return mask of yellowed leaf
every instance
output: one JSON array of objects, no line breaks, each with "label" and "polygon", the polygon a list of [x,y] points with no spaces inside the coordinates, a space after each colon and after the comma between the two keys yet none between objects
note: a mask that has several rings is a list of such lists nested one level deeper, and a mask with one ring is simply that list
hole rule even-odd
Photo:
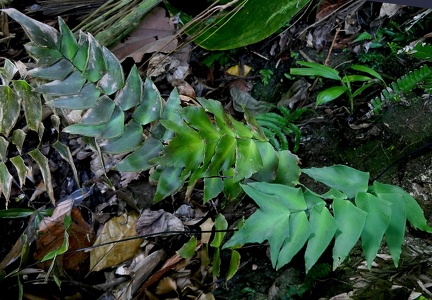
[{"label": "yellowed leaf", "polygon": [[239,65],[235,65],[231,67],[227,70],[227,73],[233,76],[247,76],[251,69],[251,67],[247,65],[243,65],[243,70],[241,69]]},{"label": "yellowed leaf", "polygon": [[93,248],[90,254],[90,271],[99,271],[103,269],[117,265],[133,257],[140,246],[142,239],[134,239],[120,243],[121,240],[138,235],[136,234],[135,226],[138,218],[137,213],[133,212],[129,214],[125,213],[119,217],[115,217],[108,221],[104,226],[94,245],[102,244],[110,242],[115,242],[104,246]]},{"label": "yellowed leaf", "polygon": [[176,291],[177,287],[176,283],[173,279],[169,277],[164,277],[159,283],[156,290],[156,294],[161,295]]},{"label": "yellowed leaf", "polygon": [[[201,242],[204,244],[208,244],[211,236],[211,231],[214,225],[214,223],[212,219],[210,218],[208,218],[204,223],[200,225],[201,230],[203,231],[202,235],[201,236]],[[205,231],[207,231],[208,232],[203,232]]]}]

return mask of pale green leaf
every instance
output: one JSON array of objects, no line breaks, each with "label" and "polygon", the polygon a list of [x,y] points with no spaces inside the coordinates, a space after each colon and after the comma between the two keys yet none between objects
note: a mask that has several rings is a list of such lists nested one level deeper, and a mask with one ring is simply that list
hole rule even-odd
[{"label": "pale green leaf", "polygon": [[29,169],[26,165],[22,157],[20,156],[14,156],[16,157],[12,157],[10,160],[14,166],[16,168],[20,184],[20,187],[23,187],[25,183],[26,179],[26,176],[29,170]]},{"label": "pale green leaf", "polygon": [[369,174],[344,165],[335,165],[330,167],[315,168],[303,169],[302,172],[308,175],[317,181],[323,183],[331,188],[337,189],[345,194],[350,198],[354,198],[358,192],[366,192],[368,188]]},{"label": "pale green leaf", "polygon": [[371,194],[362,192],[358,194],[355,200],[357,206],[368,214],[365,225],[361,234],[362,246],[369,269],[371,268],[372,263],[376,256],[381,245],[382,239],[388,227],[391,218],[392,208],[392,204]]},{"label": "pale green leaf", "polygon": [[42,118],[42,105],[40,96],[37,92],[33,91],[32,87],[24,80],[18,80],[13,82],[13,85],[19,96],[21,97],[25,115],[26,121],[28,128],[32,130],[37,132],[41,124]]},{"label": "pale green leaf", "polygon": [[206,172],[206,176],[218,176],[220,171],[225,171],[232,167],[234,163],[235,157],[235,153],[237,141],[235,138],[229,135],[223,135],[220,139],[216,146],[214,155]]},{"label": "pale green leaf", "polygon": [[61,17],[58,17],[58,24],[60,32],[60,50],[61,52],[67,59],[72,60],[75,56],[78,50],[78,44],[72,32]]},{"label": "pale green leaf", "polygon": [[53,28],[45,24],[28,17],[17,10],[12,8],[1,10],[7,14],[21,25],[24,29],[24,30],[31,40],[41,46],[45,46],[52,49],[58,48],[59,33]]},{"label": "pale green leaf", "polygon": [[61,80],[65,79],[68,75],[74,71],[74,67],[71,62],[65,59],[62,59],[52,65],[44,67],[38,67],[28,71],[28,74],[33,77],[36,77],[41,79],[50,80]]},{"label": "pale green leaf", "polygon": [[[181,104],[180,98],[178,92],[175,87],[171,92],[167,100],[161,115],[161,120],[170,120],[178,124],[182,122],[182,118],[179,113],[180,109],[180,102]],[[174,136],[174,132],[166,129],[161,123],[157,123],[157,125],[153,128],[152,132],[153,136],[154,136],[162,140],[170,140]]]},{"label": "pale green leaf", "polygon": [[[117,105],[119,105],[122,110],[125,111],[129,109],[138,105],[142,99],[143,95],[143,83],[141,78],[135,65],[134,65],[131,70],[122,89],[118,92],[114,100]],[[134,117],[144,117],[139,115],[134,114]],[[135,120],[139,123],[139,118]]]},{"label": "pale green leaf", "polygon": [[347,88],[342,86],[335,86],[330,88],[329,88],[320,92],[319,93],[317,97],[316,104],[317,106],[334,100],[341,96],[341,95],[347,91]]},{"label": "pale green leaf", "polygon": [[104,142],[100,145],[102,151],[108,153],[112,154],[116,154],[128,152],[132,151],[140,146],[142,139],[143,130],[141,126],[134,121],[132,119],[124,128],[123,134],[113,139],[108,140]]},{"label": "pale green leaf", "polygon": [[299,166],[300,162],[299,157],[287,150],[277,151],[278,158],[279,160],[279,164],[277,168],[276,178],[274,180],[275,183],[279,183],[281,184],[293,186],[297,184],[301,173],[301,170]]},{"label": "pale green leaf", "polygon": [[335,236],[335,242],[333,250],[333,270],[335,270],[346,258],[359,239],[364,227],[367,215],[367,213],[354,205],[349,200],[335,199],[333,202],[334,216],[339,226]]},{"label": "pale green leaf", "polygon": [[308,272],[318,260],[321,256],[330,243],[334,236],[338,228],[338,224],[325,206],[324,208],[320,210],[316,208],[312,209],[309,221],[312,234],[308,242],[305,254],[305,258],[306,272]]},{"label": "pale green leaf", "polygon": [[144,89],[143,98],[141,102],[135,110],[132,118],[136,120],[139,124],[144,125],[148,124],[160,118],[162,109],[162,98],[157,88],[151,80],[150,78],[147,78],[144,84]]},{"label": "pale green leaf", "polygon": [[55,200],[53,187],[53,183],[51,175],[51,171],[50,171],[48,159],[38,150],[40,149],[35,149],[31,151],[30,150],[29,154],[38,165],[42,174],[46,189],[46,190],[51,201],[54,206],[55,204]]},{"label": "pale green leaf", "polygon": [[[266,182],[272,182],[276,178],[279,162],[278,154],[270,143],[261,141],[255,141],[263,163],[263,168],[251,176],[254,180]],[[289,172],[295,172],[293,169]]]},{"label": "pale green leaf", "polygon": [[220,135],[226,134],[235,137],[235,133],[232,126],[230,124],[230,119],[226,113],[224,111],[222,106],[220,102],[210,99],[206,99],[198,97],[197,96],[197,101],[208,111],[214,115],[214,119],[218,130],[220,133]]},{"label": "pale green leaf", "polygon": [[225,231],[228,227],[228,223],[225,218],[223,214],[219,213],[218,213],[215,219],[215,229],[216,231],[213,239],[210,245],[213,247],[217,248],[221,246],[222,244],[223,238],[225,237],[226,233]]},{"label": "pale green leaf", "polygon": [[352,65],[349,67],[357,71],[364,72],[378,79],[384,83],[384,81],[381,75],[377,72],[371,68],[368,67],[363,65]]},{"label": "pale green leaf", "polygon": [[177,251],[176,252],[179,256],[185,259],[189,259],[193,257],[195,253],[195,251],[197,244],[197,240],[195,236],[192,236],[189,240],[188,242],[187,242]]},{"label": "pale green leaf", "polygon": [[87,64],[85,69],[82,75],[90,81],[94,83],[101,79],[107,70],[107,68],[103,52],[101,47],[99,44],[91,34],[88,34],[89,48],[88,55],[89,53]]},{"label": "pale green leaf", "polygon": [[270,244],[270,255],[273,266],[276,266],[277,261],[281,247],[284,241],[289,235],[289,220],[290,216],[289,203],[283,198],[274,197],[274,195],[264,193],[250,185],[245,185],[241,184],[241,186],[246,193],[258,204],[259,209],[247,219],[244,226],[237,232],[233,236],[223,247],[225,248],[253,242],[261,243],[266,240],[268,240]]},{"label": "pale green leaf", "polygon": [[397,186],[378,183],[380,182],[375,182],[373,187],[378,196],[384,193],[396,193],[400,195],[403,199],[405,203],[406,209],[406,216],[408,220],[412,226],[419,229],[430,233],[432,232],[432,228],[428,226],[426,218],[424,217],[424,213],[423,211],[415,199],[409,194],[401,188]]},{"label": "pale green leaf", "polygon": [[234,182],[233,178],[234,174],[234,170],[235,169],[231,168],[227,170],[222,172],[222,175],[225,176],[224,181],[224,190],[223,190],[225,198],[228,200],[233,200],[237,199],[242,192],[243,191],[241,187],[239,182]]},{"label": "pale green leaf", "polygon": [[0,133],[4,134],[7,137],[18,119],[20,112],[20,99],[16,93],[8,86],[0,86]]},{"label": "pale green leaf", "polygon": [[141,172],[149,169],[155,165],[154,163],[150,163],[150,160],[158,156],[162,148],[162,144],[159,140],[152,137],[146,139],[141,148],[135,151],[120,162],[116,166],[116,170],[124,172]]},{"label": "pale green leaf", "polygon": [[68,109],[81,110],[92,108],[96,103],[100,95],[100,91],[96,87],[94,84],[89,83],[82,88],[79,94],[75,95],[67,96],[63,96],[59,97],[47,102],[48,105],[59,108],[64,108]]},{"label": "pale green leaf", "polygon": [[69,75],[63,80],[56,80],[43,85],[38,86],[35,90],[36,92],[55,96],[74,95],[79,93],[83,87],[86,81],[77,70]]},{"label": "pale green leaf", "polygon": [[106,61],[107,69],[107,73],[99,80],[98,85],[106,95],[110,95],[116,92],[124,86],[125,82],[123,69],[120,63],[113,53],[108,50],[108,49],[103,46],[102,51]]},{"label": "pale green leaf", "polygon": [[11,189],[13,177],[12,176],[9,172],[7,167],[4,162],[0,162],[0,191],[4,196],[6,200],[6,209],[8,208],[8,204],[10,196]]},{"label": "pale green leaf", "polygon": [[2,136],[0,136],[0,161],[6,162],[7,160],[7,155],[9,143],[9,141]]},{"label": "pale green leaf", "polygon": [[226,277],[226,281],[230,280],[235,274],[237,271],[240,265],[240,261],[241,257],[239,253],[235,250],[232,250],[230,262],[228,270]]},{"label": "pale green leaf", "polygon": [[289,224],[289,229],[290,235],[286,237],[284,241],[278,257],[278,261],[276,267],[277,270],[289,263],[296,254],[302,249],[306,242],[309,238],[312,232],[305,212],[299,212],[291,214]]},{"label": "pale green leaf", "polygon": [[254,140],[250,139],[237,139],[236,155],[235,170],[234,177],[234,181],[239,181],[245,178],[249,178],[255,173],[261,170],[263,166],[262,160],[257,146]]},{"label": "pale green leaf", "polygon": [[326,205],[326,202],[317,194],[310,190],[306,188],[306,189],[303,194],[304,197],[308,207],[307,211],[309,212],[313,210],[313,209],[317,209],[319,211],[323,209]]},{"label": "pale green leaf", "polygon": [[329,79],[337,80],[341,80],[341,78],[336,70],[318,63],[313,62],[297,61],[296,63],[300,65],[308,67],[309,68],[291,68],[290,71],[291,76],[292,75],[305,76],[320,76]]}]

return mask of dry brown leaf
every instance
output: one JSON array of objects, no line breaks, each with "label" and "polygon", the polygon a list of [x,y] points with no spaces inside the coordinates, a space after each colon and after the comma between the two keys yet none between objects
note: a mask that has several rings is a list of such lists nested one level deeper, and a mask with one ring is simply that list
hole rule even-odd
[{"label": "dry brown leaf", "polygon": [[158,77],[162,75],[166,75],[168,82],[170,82],[175,79],[184,79],[189,73],[189,64],[185,61],[176,57],[166,55],[159,53],[150,58],[147,74],[148,77]]},{"label": "dry brown leaf", "polygon": [[208,218],[204,223],[200,225],[200,227],[202,231],[208,231],[201,234],[201,242],[204,244],[208,244],[210,240],[211,236],[211,231],[214,225],[214,223],[212,219],[210,218]]},{"label": "dry brown leaf", "polygon": [[182,95],[195,99],[196,97],[195,91],[194,89],[189,83],[182,79],[175,79],[171,81],[172,86],[177,88],[179,94]]},{"label": "dry brown leaf", "polygon": [[[73,206],[74,201],[71,199],[59,203],[55,209],[52,216],[43,219],[39,226],[38,236],[36,242],[36,249],[34,256],[36,260],[41,260],[48,253],[59,248],[63,244],[64,236],[64,217],[69,214],[73,222],[69,229],[69,251],[77,250],[91,246],[94,239],[94,234],[92,229],[83,218],[79,209]],[[88,266],[83,266],[83,262],[88,258],[88,253],[79,250],[78,252],[66,254],[57,258],[57,262],[62,265],[65,270],[77,272],[86,270]],[[40,265],[43,268],[50,267],[51,261],[47,261]]]},{"label": "dry brown leaf", "polygon": [[125,213],[119,217],[115,217],[105,223],[101,233],[100,234],[94,244],[95,246],[100,244],[111,243],[107,245],[93,248],[90,253],[90,271],[99,271],[103,269],[117,265],[133,257],[139,248],[142,241],[142,239],[134,239],[122,242],[119,241],[126,238],[137,236],[135,228],[137,220],[137,213],[133,212],[129,214]]},{"label": "dry brown leaf", "polygon": [[166,15],[166,11],[161,7],[156,7],[147,14],[135,30],[130,35],[126,40],[126,41],[115,46],[112,51],[121,62],[126,58],[131,57],[137,63],[141,62],[142,58],[146,53],[159,52],[165,52],[165,53],[173,51],[177,46],[177,40],[174,36],[175,32],[174,26],[171,20]]},{"label": "dry brown leaf", "polygon": [[172,231],[184,231],[184,226],[180,219],[172,214],[165,211],[161,209],[157,211],[153,211],[149,209],[145,209],[142,213],[138,220],[136,224],[136,230],[139,235],[147,235],[157,233],[167,232]]},{"label": "dry brown leaf", "polygon": [[164,277],[159,283],[156,290],[156,294],[159,295],[163,295],[172,292],[176,292],[177,288],[176,282],[173,279],[169,277]]}]

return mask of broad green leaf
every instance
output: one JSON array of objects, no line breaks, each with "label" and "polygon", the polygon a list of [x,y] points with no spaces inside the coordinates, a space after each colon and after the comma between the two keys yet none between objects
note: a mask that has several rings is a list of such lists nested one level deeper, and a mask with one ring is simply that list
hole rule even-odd
[{"label": "broad green leaf", "polygon": [[222,178],[218,177],[213,177],[211,178],[204,178],[204,195],[203,202],[205,203],[214,198],[218,195],[223,191],[224,185]]},{"label": "broad green leaf", "polygon": [[347,91],[347,88],[342,86],[335,86],[330,88],[329,88],[320,92],[319,93],[317,97],[316,104],[317,106],[334,100],[341,96],[341,95]]},{"label": "broad green leaf", "polygon": [[154,166],[154,163],[150,163],[150,160],[158,156],[162,148],[162,144],[159,140],[152,137],[146,139],[141,148],[135,151],[120,162],[116,166],[116,170],[123,172],[140,172],[145,171],[149,169]]},{"label": "broad green leaf", "polygon": [[286,237],[284,241],[281,249],[279,254],[278,261],[276,266],[276,270],[278,270],[282,267],[289,263],[296,254],[302,249],[306,242],[309,238],[312,232],[305,212],[299,212],[291,214],[289,224],[289,229],[290,235]]},{"label": "broad green leaf", "polygon": [[330,190],[320,196],[321,198],[326,199],[347,199],[348,197],[343,193],[336,189],[332,188]]},{"label": "broad green leaf", "polygon": [[427,232],[432,233],[432,228],[428,226],[427,221],[424,216],[424,212],[423,211],[415,199],[409,194],[401,188],[397,186],[378,183],[380,182],[375,182],[373,188],[377,195],[380,195],[384,193],[396,193],[400,195],[403,199],[405,203],[406,209],[406,216],[408,220],[411,224],[414,227]]},{"label": "broad green leaf", "polygon": [[349,67],[357,71],[364,72],[378,79],[384,83],[384,81],[381,75],[377,72],[371,68],[368,67],[363,65],[352,65]]},{"label": "broad green leaf", "polygon": [[47,193],[53,205],[55,205],[55,200],[53,187],[53,183],[50,170],[49,165],[48,159],[38,150],[40,149],[35,149],[31,151],[30,150],[29,154],[38,165],[42,174]]},{"label": "broad green leaf", "polygon": [[235,131],[234,133],[231,123],[230,125],[230,120],[226,113],[224,111],[222,106],[220,102],[210,99],[206,99],[197,97],[197,101],[208,111],[214,115],[215,122],[218,130],[220,133],[220,135],[226,134],[235,137]]},{"label": "broad green leaf", "polygon": [[306,188],[306,189],[303,194],[304,197],[308,207],[307,211],[310,212],[315,208],[316,209],[319,211],[326,206],[326,202],[317,194],[310,190]]},{"label": "broad green leaf", "polygon": [[24,112],[28,128],[32,130],[37,132],[41,126],[42,116],[42,105],[40,96],[37,92],[33,91],[32,87],[24,80],[18,80],[13,82],[13,86],[22,100],[22,104],[24,108]]},{"label": "broad green leaf", "polygon": [[[141,78],[135,65],[134,65],[131,70],[122,89],[118,92],[114,100],[116,104],[120,106],[120,108],[124,111],[136,106],[142,100],[143,94],[143,83]],[[134,115],[135,120],[139,123],[139,117],[144,117],[146,116],[136,115],[136,112]]]},{"label": "broad green leaf", "polygon": [[18,69],[15,64],[8,59],[6,58],[4,58],[4,66],[0,68],[0,77],[2,81],[2,85],[7,86],[8,86],[18,70]]},{"label": "broad green leaf", "polygon": [[177,251],[176,252],[179,256],[185,259],[189,259],[193,257],[195,253],[195,251],[197,244],[197,240],[195,236],[192,236],[189,240],[188,242],[187,242]]},{"label": "broad green leaf", "polygon": [[38,44],[32,43],[28,43],[24,45],[25,48],[27,53],[36,61],[39,66],[48,66],[53,64],[63,58],[63,55],[57,49],[53,49],[41,46],[36,45]]},{"label": "broad green leaf", "polygon": [[407,212],[405,202],[402,195],[391,193],[381,193],[377,195],[377,196],[385,201],[390,202],[392,205],[391,219],[385,233],[386,243],[388,246],[395,265],[397,267],[399,262],[400,256],[402,249],[402,245],[404,241],[404,237],[406,225],[406,220]]},{"label": "broad green leaf", "polygon": [[381,245],[382,239],[388,227],[391,218],[392,208],[392,204],[371,194],[362,192],[358,194],[355,200],[357,206],[368,214],[365,225],[361,234],[362,246],[369,269],[371,268],[371,265],[376,256]]},{"label": "broad green leaf", "polygon": [[239,253],[235,250],[232,250],[230,262],[228,270],[226,277],[226,281],[230,280],[235,274],[237,271],[240,265],[240,261],[241,257]]},{"label": "broad green leaf", "polygon": [[[264,5],[262,1],[258,0],[241,0],[227,13],[221,13],[215,18],[210,18],[207,23],[201,22],[194,24],[187,29],[187,33],[194,36],[194,42],[205,49],[214,50],[224,50],[237,48],[256,43],[266,38],[278,30],[290,21],[292,17],[298,13],[310,0],[281,0],[269,2]],[[206,24],[205,28],[201,27]]]},{"label": "broad green leaf", "polygon": [[45,24],[28,17],[17,10],[12,8],[7,9],[3,9],[2,11],[9,15],[13,19],[19,23],[24,29],[26,33],[32,41],[39,45],[54,49],[58,48],[59,34],[55,29]]},{"label": "broad green leaf", "polygon": [[6,209],[8,209],[8,204],[10,196],[11,189],[12,183],[13,178],[9,172],[7,167],[4,162],[0,162],[0,191],[4,196],[6,200]]},{"label": "broad green leaf", "polygon": [[312,234],[308,242],[305,254],[305,260],[306,272],[308,272],[318,260],[330,243],[334,236],[338,228],[338,224],[325,206],[321,211],[316,208],[312,209],[309,221]]},{"label": "broad green leaf", "polygon": [[277,170],[276,177],[274,181],[276,183],[293,186],[297,184],[301,173],[301,170],[299,166],[300,162],[298,157],[287,150],[277,151],[277,153],[279,160],[279,164]]},{"label": "broad green leaf", "polygon": [[343,165],[335,165],[330,167],[302,169],[302,172],[308,175],[317,181],[325,184],[331,188],[337,189],[348,196],[350,198],[354,198],[358,192],[366,192],[368,189],[369,173],[363,172],[347,166]]},{"label": "broad green leaf", "polygon": [[106,61],[107,69],[107,73],[99,80],[98,85],[106,95],[110,95],[116,92],[124,86],[125,82],[123,69],[120,63],[113,53],[106,48],[102,46],[102,51]]},{"label": "broad green leaf", "polygon": [[10,209],[4,210],[0,210],[0,218],[23,218],[28,217],[34,214],[35,212],[35,210],[34,209],[26,208],[12,208]]},{"label": "broad green leaf", "polygon": [[372,78],[368,76],[353,74],[349,75],[347,75],[342,78],[342,81],[352,83],[350,82],[354,82],[361,81],[359,82],[368,81],[372,80]]},{"label": "broad green leaf", "polygon": [[308,67],[309,68],[291,68],[290,70],[290,74],[292,75],[305,76],[320,76],[329,79],[337,80],[341,80],[341,77],[339,76],[339,72],[332,68],[323,65],[318,63],[313,62],[297,61],[296,63],[300,65]]},{"label": "broad green leaf", "polygon": [[104,95],[98,99],[96,103],[93,107],[86,111],[79,123],[81,125],[98,125],[108,123],[111,118],[116,106],[114,102],[108,97],[108,96]]},{"label": "broad green leaf", "polygon": [[[307,209],[307,205],[303,196],[303,191],[299,188],[295,188],[290,186],[272,183],[260,182],[252,182],[247,184],[255,190],[256,190],[271,196],[276,200],[278,199],[283,202],[290,212],[295,212],[304,211]],[[254,198],[251,194],[247,194],[253,198]]]},{"label": "broad green leaf", "polygon": [[61,80],[65,79],[68,75],[74,71],[74,67],[71,62],[65,59],[62,59],[52,65],[44,67],[38,67],[28,71],[28,74],[33,77],[36,77],[41,79],[50,80]]},{"label": "broad green leaf", "polygon": [[267,142],[257,141],[256,144],[258,148],[263,164],[263,168],[256,173],[252,175],[252,178],[258,181],[268,182],[272,182],[276,178],[276,174],[278,169],[279,162],[278,153],[276,152],[271,144]]},{"label": "broad green leaf", "polygon": [[185,123],[176,124],[168,120],[161,120],[160,122],[168,129],[174,131],[176,135],[166,147],[164,147],[163,152],[164,156],[154,159],[153,162],[163,165],[178,167],[186,167],[191,170],[196,169],[203,160],[205,145],[199,134]]},{"label": "broad green leaf", "polygon": [[112,154],[116,154],[128,152],[132,151],[141,145],[142,135],[143,130],[141,126],[134,121],[132,119],[124,128],[124,132],[122,135],[104,142],[100,146],[102,151],[108,153]]},{"label": "broad green leaf", "polygon": [[96,87],[94,84],[89,83],[82,88],[79,94],[76,95],[64,96],[59,97],[47,102],[47,104],[54,107],[61,108],[80,110],[88,109],[93,107],[96,103],[100,95],[100,91]]},{"label": "broad green leaf", "polygon": [[359,95],[365,90],[371,86],[374,85],[374,82],[369,82],[371,83],[365,83],[360,87],[352,93],[352,97],[355,97]]},{"label": "broad green leaf", "polygon": [[147,78],[144,84],[144,89],[143,98],[141,101],[140,105],[136,108],[132,117],[141,125],[145,125],[159,119],[161,114],[162,108],[162,99],[160,94],[157,88],[151,80],[150,78]]},{"label": "broad green leaf", "polygon": [[234,163],[236,146],[238,141],[233,137],[229,135],[223,135],[220,139],[215,149],[215,153],[206,172],[206,176],[218,176],[220,171],[225,171],[232,167]]},{"label": "broad green leaf", "polygon": [[20,112],[20,99],[16,93],[8,86],[0,86],[0,133],[1,133],[8,137],[10,132],[13,128],[15,124],[18,119]]},{"label": "broad green leaf", "polygon": [[233,236],[223,247],[225,248],[253,242],[261,243],[266,240],[268,240],[270,244],[270,253],[272,265],[276,266],[277,261],[281,247],[284,241],[289,235],[289,219],[291,213],[289,209],[290,205],[284,198],[277,198],[272,195],[261,192],[250,185],[241,184],[241,186],[246,193],[258,204],[259,209],[247,219],[244,226],[237,232]]},{"label": "broad green leaf", "polygon": [[71,168],[74,175],[74,179],[75,179],[77,185],[80,186],[79,178],[78,175],[76,167],[74,163],[73,157],[69,147],[68,147],[57,140],[53,145],[53,148],[57,150],[61,157],[68,162]]},{"label": "broad green leaf", "polygon": [[249,128],[245,126],[245,124],[234,119],[233,117],[229,116],[228,116],[236,134],[237,138],[242,139],[250,139],[253,137],[252,132]]},{"label": "broad green leaf", "polygon": [[102,50],[101,46],[99,44],[91,34],[87,34],[88,39],[89,43],[89,52],[88,61],[85,69],[82,75],[90,81],[94,83],[101,79],[106,72],[107,68],[104,56]]},{"label": "broad green leaf", "polygon": [[78,50],[73,60],[73,64],[79,71],[83,72],[86,68],[89,57],[89,42],[87,38],[87,35],[80,31],[79,34],[78,46]]},{"label": "broad green leaf", "polygon": [[339,226],[339,227],[335,235],[335,242],[333,250],[333,270],[335,270],[346,258],[359,239],[364,227],[367,215],[367,213],[354,205],[349,200],[335,199],[333,202],[334,216]]},{"label": "broad green leaf", "polygon": [[184,119],[190,126],[194,128],[199,132],[203,139],[210,141],[217,141],[220,139],[220,135],[213,124],[211,122],[205,111],[202,107],[194,106],[190,106],[182,109],[181,113]]},{"label": "broad green leaf", "polygon": [[225,237],[226,233],[225,231],[228,227],[228,223],[225,218],[223,214],[219,213],[218,213],[215,219],[215,234],[213,239],[210,245],[213,247],[218,248],[222,245],[223,238]]},{"label": "broad green leaf", "polygon": [[182,172],[182,168],[172,167],[165,167],[160,175],[158,183],[156,192],[154,197],[153,202],[156,203],[169,196],[179,190],[183,186],[184,182],[180,175]]},{"label": "broad green leaf", "polygon": [[17,171],[18,176],[20,184],[20,188],[21,187],[25,184],[26,178],[27,172],[28,174],[29,169],[26,165],[22,157],[20,156],[15,156],[10,159]]},{"label": "broad green leaf", "polygon": [[55,96],[74,95],[79,93],[83,87],[86,81],[77,70],[69,75],[63,80],[56,80],[43,85],[38,86],[35,90],[39,93],[46,94],[54,95]]},{"label": "broad green leaf", "polygon": [[254,140],[250,139],[237,139],[236,156],[234,179],[234,181],[239,181],[245,178],[248,178],[262,169],[263,163],[257,146]]},{"label": "broad green leaf", "polygon": [[61,52],[67,59],[72,60],[75,56],[78,50],[78,44],[72,32],[61,17],[58,17],[58,23],[60,34],[60,50]]}]

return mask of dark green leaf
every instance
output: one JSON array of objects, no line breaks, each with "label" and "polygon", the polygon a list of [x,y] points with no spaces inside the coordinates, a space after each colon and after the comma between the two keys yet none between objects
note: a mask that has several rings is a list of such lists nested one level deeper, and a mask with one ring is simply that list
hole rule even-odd
[{"label": "dark green leaf", "polygon": [[106,61],[107,67],[107,73],[99,80],[98,85],[106,95],[110,95],[116,92],[124,86],[124,76],[123,69],[120,63],[113,53],[108,50],[108,49],[103,46],[102,51]]},{"label": "dark green leaf", "polygon": [[110,120],[106,125],[106,126],[105,130],[101,133],[100,138],[104,138],[109,139],[118,137],[124,133],[125,114],[124,113],[118,106],[115,106],[115,108]]},{"label": "dark green leaf", "polygon": [[123,172],[140,172],[145,171],[149,169],[155,165],[154,163],[150,163],[150,160],[158,156],[162,148],[162,144],[159,140],[152,137],[146,139],[141,148],[135,151],[124,159],[118,164],[116,166],[116,170]]},{"label": "dark green leaf", "polygon": [[59,97],[47,102],[47,104],[53,106],[53,107],[70,109],[81,110],[92,108],[96,103],[100,95],[100,91],[96,88],[94,84],[89,83],[83,87],[78,95],[64,96]]},{"label": "dark green leaf", "polygon": [[20,99],[16,93],[8,86],[3,86],[3,84],[0,88],[0,103],[1,107],[0,112],[0,133],[1,133],[8,137],[10,132],[13,128],[15,124],[18,119],[20,112]]},{"label": "dark green leaf", "polygon": [[29,71],[28,72],[29,75],[35,77],[47,80],[62,80],[66,78],[74,69],[72,63],[65,59],[62,59],[52,65],[44,67],[38,67]]},{"label": "dark green leaf", "polygon": [[161,173],[159,179],[156,192],[154,197],[153,202],[156,203],[176,192],[183,186],[184,182],[180,175],[182,172],[182,168],[170,167],[165,167]]},{"label": "dark green leaf", "polygon": [[141,125],[145,125],[159,119],[161,114],[162,108],[162,99],[160,94],[157,88],[151,80],[151,79],[147,78],[144,84],[144,91],[143,98],[139,106],[136,108],[132,117]]},{"label": "dark green leaf", "polygon": [[28,128],[34,131],[38,132],[42,121],[42,105],[40,95],[32,89],[32,88],[26,81],[22,80],[13,81],[13,85],[19,96],[21,97],[25,115],[26,121]]},{"label": "dark green leaf", "polygon": [[347,91],[347,88],[342,86],[336,86],[329,88],[320,92],[317,97],[316,104],[317,106],[334,100],[341,96],[341,95]]},{"label": "dark green leaf", "polygon": [[79,93],[83,87],[86,81],[77,70],[69,75],[63,80],[56,80],[40,86],[35,89],[36,92],[56,96],[75,95]]},{"label": "dark green leaf", "polygon": [[81,125],[98,125],[106,123],[111,119],[113,113],[116,106],[110,98],[105,95],[100,97],[94,107],[89,109],[83,116],[79,123]]},{"label": "dark green leaf", "polygon": [[0,210],[0,218],[24,218],[32,215],[36,212],[35,211],[34,209],[24,208],[13,208],[5,210]]},{"label": "dark green leaf", "polygon": [[4,162],[0,162],[0,191],[4,196],[6,200],[6,209],[8,208],[8,204],[10,196],[11,189],[12,183],[13,178],[9,172],[7,167]]},{"label": "dark green leaf", "polygon": [[20,187],[21,187],[25,184],[26,176],[29,170],[30,169],[26,166],[24,161],[22,157],[20,156],[15,156],[10,159],[14,166],[16,168],[20,183]]},{"label": "dark green leaf", "polygon": [[384,81],[381,75],[371,68],[368,67],[363,65],[351,65],[350,68],[351,68],[358,71],[367,73],[368,74],[378,79],[383,82],[385,82]]},{"label": "dark green leaf", "polygon": [[40,46],[34,43],[26,43],[28,44],[24,45],[27,52],[37,63],[40,66],[48,66],[53,64],[60,60],[63,56],[59,50]]},{"label": "dark green leaf", "polygon": [[73,60],[73,64],[79,71],[83,72],[86,68],[89,57],[89,42],[86,35],[82,32],[80,31],[79,33],[78,50]]},{"label": "dark green leaf", "polygon": [[112,154],[116,154],[128,152],[132,151],[141,145],[142,135],[143,130],[141,126],[134,121],[132,119],[124,128],[124,133],[116,138],[108,140],[100,145],[102,151],[108,153]]},{"label": "dark green leaf", "polygon": [[103,52],[101,47],[91,34],[88,34],[89,48],[89,54],[87,64],[85,69],[83,75],[86,78],[91,82],[95,83],[107,72],[107,68]]},{"label": "dark green leaf", "polygon": [[204,203],[205,203],[214,198],[218,195],[223,191],[224,186],[222,178],[218,177],[214,177],[210,178],[204,178],[204,197],[203,199]]},{"label": "dark green leaf", "polygon": [[337,80],[341,80],[341,78],[336,70],[318,63],[313,62],[297,61],[296,63],[300,65],[308,67],[309,68],[291,68],[290,71],[291,76],[292,75],[307,76],[320,76],[329,79]]},{"label": "dark green leaf", "polygon": [[[142,100],[143,94],[143,83],[141,78],[135,65],[134,65],[131,70],[124,86],[118,93],[114,101],[124,111],[136,106]],[[139,123],[139,118],[135,120]],[[138,117],[145,117],[139,115]],[[135,113],[134,116],[137,117]]]},{"label": "dark green leaf", "polygon": [[58,22],[60,33],[60,50],[61,52],[67,59],[72,60],[75,56],[78,50],[78,44],[72,32],[68,27],[61,17],[58,17]]}]

